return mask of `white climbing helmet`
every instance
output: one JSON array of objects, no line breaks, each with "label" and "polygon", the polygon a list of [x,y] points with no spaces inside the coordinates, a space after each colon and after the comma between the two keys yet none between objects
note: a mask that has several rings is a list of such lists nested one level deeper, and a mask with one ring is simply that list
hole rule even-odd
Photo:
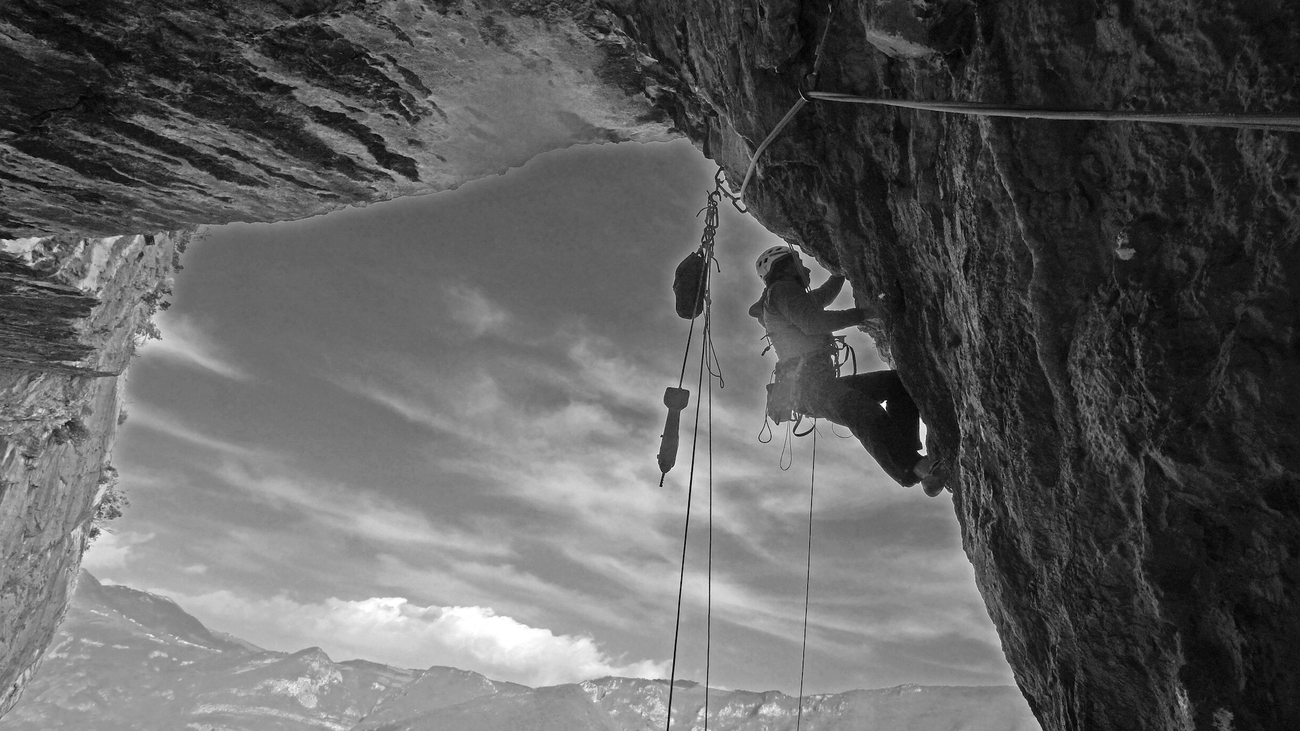
[{"label": "white climbing helmet", "polygon": [[798,260],[798,255],[790,245],[777,245],[769,248],[761,253],[755,264],[757,273],[760,278],[766,281],[767,277],[775,263],[784,257],[791,256]]}]

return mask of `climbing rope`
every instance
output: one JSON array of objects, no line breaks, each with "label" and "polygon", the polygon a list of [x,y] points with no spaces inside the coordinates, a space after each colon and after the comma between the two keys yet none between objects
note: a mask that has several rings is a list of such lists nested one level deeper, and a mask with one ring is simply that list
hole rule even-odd
[{"label": "climbing rope", "polygon": [[813,502],[815,486],[815,472],[817,437],[817,433],[814,429],[813,434],[808,521],[808,531],[806,577],[800,674],[799,695],[796,730],[799,731],[801,724],[805,674],[811,577],[812,540],[813,534]]},{"label": "climbing rope", "polygon": [[[713,460],[712,437],[712,392],[713,376],[710,377],[708,389],[707,443],[708,461],[708,510],[707,533],[706,576],[706,642],[704,696],[704,718],[703,731],[708,731],[708,715],[710,690],[712,591],[713,518]],[[706,315],[705,329],[711,331],[711,319]],[[722,380],[719,367],[717,377],[721,388]],[[706,359],[706,361],[716,360],[716,353]],[[714,372],[710,369],[711,376]]]},{"label": "climbing rope", "polygon": [[[690,473],[689,472],[686,514],[684,524],[681,558],[672,659],[670,667],[670,680],[665,731],[670,731],[675,683],[675,676],[681,627],[681,619],[687,551],[693,494],[693,489],[697,451],[700,408],[700,400],[697,398],[694,422],[694,426]],[[702,386],[705,369],[706,350],[701,353],[697,394]],[[706,318],[705,331],[708,329],[708,309],[706,305]],[[710,494],[712,488],[710,481]]]},{"label": "climbing rope", "polygon": [[1166,112],[1120,111],[1085,109],[1056,109],[1032,106],[955,101],[916,101],[867,97],[831,92],[801,91],[801,97],[825,101],[885,106],[955,114],[1024,119],[1083,121],[1162,123],[1186,126],[1220,127],[1288,131],[1300,131],[1300,116],[1293,114],[1265,114],[1209,112]]},{"label": "climbing rope", "polygon": [[[718,218],[718,205],[725,192],[721,168],[715,176],[715,187],[708,195],[708,203],[699,213],[705,213],[705,226],[700,247],[704,260],[700,282],[700,290],[703,294],[703,318],[699,372],[697,380],[697,393],[703,393],[705,373],[708,374],[706,441],[708,495],[706,572],[707,578],[706,620],[705,695],[704,706],[706,731],[709,697],[708,686],[711,669],[712,555],[713,551],[713,474],[712,407],[713,383],[716,378],[719,388],[725,387],[721,366],[712,337],[711,302],[709,267],[717,264],[713,254]],[[684,582],[698,450],[700,417],[702,400],[697,398],[693,429],[690,471],[688,478],[687,505],[683,534],[677,603],[666,722],[666,731],[671,725],[684,589]],[[682,387],[694,329],[693,317],[678,388]]]}]

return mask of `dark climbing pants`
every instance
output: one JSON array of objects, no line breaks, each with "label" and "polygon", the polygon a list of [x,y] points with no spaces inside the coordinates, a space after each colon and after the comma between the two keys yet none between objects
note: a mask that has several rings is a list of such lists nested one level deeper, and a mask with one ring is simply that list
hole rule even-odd
[{"label": "dark climbing pants", "polygon": [[837,378],[830,360],[817,358],[795,366],[791,375],[796,379],[794,396],[797,411],[808,416],[823,418],[849,428],[890,477],[904,486],[915,485],[919,480],[912,470],[920,459],[919,412],[914,401],[903,385],[896,371],[886,370]]}]

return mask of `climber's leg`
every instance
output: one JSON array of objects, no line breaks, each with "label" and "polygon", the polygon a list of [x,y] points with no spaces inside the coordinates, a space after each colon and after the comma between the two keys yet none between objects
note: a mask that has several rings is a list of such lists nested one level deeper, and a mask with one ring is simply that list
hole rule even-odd
[{"label": "climber's leg", "polygon": [[838,381],[847,387],[859,392],[876,403],[887,402],[885,410],[888,417],[890,448],[899,452],[918,452],[921,448],[919,411],[915,402],[904,386],[896,371],[887,370],[841,377]]},{"label": "climber's leg", "polygon": [[902,485],[909,486],[916,484],[921,477],[913,469],[922,458],[916,448],[916,424],[912,423],[909,432],[906,425],[900,428],[891,415],[876,399],[843,379],[835,379],[822,385],[824,413],[831,421],[848,427],[889,476]]}]

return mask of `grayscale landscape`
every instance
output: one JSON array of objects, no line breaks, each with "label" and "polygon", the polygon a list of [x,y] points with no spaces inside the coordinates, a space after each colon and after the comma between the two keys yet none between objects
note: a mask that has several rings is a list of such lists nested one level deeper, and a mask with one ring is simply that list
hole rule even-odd
[{"label": "grayscale landscape", "polygon": [[[667,681],[611,677],[539,688],[495,681],[472,672],[442,666],[413,671],[358,659],[336,662],[316,647],[290,653],[267,651],[232,636],[213,632],[168,599],[122,586],[104,585],[83,571],[66,618],[22,700],[0,723],[0,730],[94,729],[98,731],[169,731],[173,729],[264,731],[517,731],[651,731],[665,728]],[[812,696],[804,700],[802,727],[813,731],[861,729],[887,731],[1033,731],[1039,728],[1014,687],[907,686]],[[774,731],[794,728],[799,700],[782,693],[714,689],[709,696],[708,727],[720,731]],[[675,690],[673,729],[702,728],[705,719],[703,687],[681,680]]]},{"label": "grayscale landscape", "polygon": [[[1043,731],[1296,731],[1300,724],[1300,2],[1276,0],[6,0],[0,3],[0,728],[490,730],[761,729],[817,728],[946,731],[1042,727]],[[679,261],[696,262],[705,294],[695,318],[673,287]],[[856,350],[854,381],[834,373],[835,332]]]}]

